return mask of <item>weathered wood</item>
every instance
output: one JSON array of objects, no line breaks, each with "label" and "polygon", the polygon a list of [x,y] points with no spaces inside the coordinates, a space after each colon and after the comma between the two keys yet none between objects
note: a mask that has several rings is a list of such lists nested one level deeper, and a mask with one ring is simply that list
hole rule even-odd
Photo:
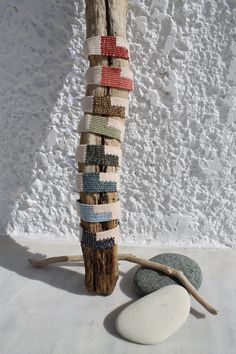
[{"label": "weathered wood", "polygon": [[[182,272],[171,267],[161,264],[157,262],[153,262],[136,256],[131,254],[118,254],[118,260],[132,262],[148,268],[160,271],[175,278],[179,280],[182,284],[195,299],[209,312],[214,315],[218,315],[218,311],[203,298],[186,277]],[[83,262],[83,257],[79,255],[79,256],[72,255],[74,256],[63,256],[53,257],[41,260],[35,260],[29,259],[30,264],[34,267],[38,268],[42,268],[47,266],[51,264],[62,262]]]},{"label": "weathered wood", "polygon": [[[85,0],[86,6],[86,38],[99,35],[115,35],[126,38],[126,24],[128,0]],[[86,247],[82,245],[82,249],[85,265],[85,283],[88,291],[94,291],[106,295],[110,294],[114,290],[118,276],[118,272],[117,255],[118,249],[117,245],[108,249],[97,249]],[[111,193],[88,193],[80,192],[80,198],[83,203],[91,204],[110,203],[117,201],[119,197],[117,192]],[[120,142],[115,139],[108,139],[100,135],[88,133],[81,133],[80,144],[86,144],[109,145],[120,146]],[[108,94],[119,97],[128,98],[128,92],[124,90],[112,89],[104,87],[99,87],[92,85],[88,85],[86,91],[86,95],[93,96],[104,96]],[[128,67],[128,60],[115,58],[113,59],[103,56],[89,56],[90,66],[109,65]],[[89,223],[81,220],[81,225],[88,230],[95,232],[111,229],[117,226],[119,220],[113,220],[108,222],[94,223]],[[101,171],[99,166],[87,166],[79,162],[78,167],[80,172],[118,172],[120,167],[107,166],[105,171]]]}]

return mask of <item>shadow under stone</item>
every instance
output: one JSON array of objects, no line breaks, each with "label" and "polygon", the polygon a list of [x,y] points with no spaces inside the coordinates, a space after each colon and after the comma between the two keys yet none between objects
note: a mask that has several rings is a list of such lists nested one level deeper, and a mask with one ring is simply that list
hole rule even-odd
[{"label": "shadow under stone", "polygon": [[132,303],[135,302],[132,300],[118,307],[109,313],[105,318],[103,322],[104,327],[107,332],[115,337],[127,341],[122,337],[120,336],[115,327],[115,323],[118,316],[121,312],[123,310]]}]

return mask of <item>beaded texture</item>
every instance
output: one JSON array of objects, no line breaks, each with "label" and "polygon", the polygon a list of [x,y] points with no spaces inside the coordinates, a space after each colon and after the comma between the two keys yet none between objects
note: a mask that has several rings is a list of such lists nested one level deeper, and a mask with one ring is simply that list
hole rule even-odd
[{"label": "beaded texture", "polygon": [[77,146],[77,147],[75,155],[75,159],[77,163],[81,162],[86,164],[87,165],[93,165],[114,166],[121,166],[122,160],[122,151],[120,147],[105,145],[87,145],[81,144]]},{"label": "beaded texture", "polygon": [[120,232],[119,223],[115,228],[107,230],[94,233],[85,229],[80,225],[80,231],[79,236],[80,240],[84,245],[88,247],[101,248],[107,248],[113,246],[113,245],[118,243],[120,238]]},{"label": "beaded texture", "polygon": [[104,240],[97,241],[91,233],[83,233],[81,240],[81,244],[84,246],[91,248],[102,249],[110,248],[114,246],[115,244],[115,242],[113,238],[108,239]]},{"label": "beaded texture", "polygon": [[85,114],[81,119],[78,126],[78,132],[90,132],[102,135],[119,140],[121,142],[123,142],[124,136],[125,127],[125,123],[124,119],[117,117],[107,117],[99,116],[95,115]]},{"label": "beaded texture", "polygon": [[107,173],[90,172],[86,173],[80,173],[76,174],[76,190],[80,192],[92,193],[109,192],[118,192],[120,189],[120,174],[118,173]]},{"label": "beaded texture", "polygon": [[[124,118],[128,116],[129,112],[129,100],[125,98],[111,96],[107,95],[102,97],[86,96],[82,99],[82,109],[85,114],[78,126],[78,132],[90,132],[123,142],[125,127],[125,122]],[[85,76],[87,85],[95,85],[120,89],[130,91],[134,89],[133,78],[133,72],[128,68],[108,66],[95,66],[88,69]],[[108,145],[90,145],[80,144],[76,150],[75,158],[77,163],[83,163],[87,165],[111,166],[120,167],[122,162],[122,151],[120,147]],[[120,189],[120,176],[118,172],[114,173],[106,172],[84,172],[76,174],[76,188],[78,192],[93,193],[99,193],[118,192]],[[102,55],[110,57],[117,57],[129,59],[129,46],[128,41],[122,38],[114,36],[96,36],[87,39],[84,45],[85,52],[87,56],[94,55]],[[92,223],[99,223],[119,219],[121,215],[120,201],[104,204],[83,204],[79,198],[76,204],[79,216],[84,221]],[[80,223],[80,236],[81,244],[87,247],[98,249],[104,249],[113,247],[118,242],[120,235],[119,220],[118,226],[112,229],[98,232],[92,232],[84,229]]]},{"label": "beaded texture", "polygon": [[96,115],[116,116],[122,118],[126,118],[124,117],[128,116],[129,110],[129,100],[124,98],[109,96],[98,97],[90,96],[86,96],[82,98],[81,105],[82,111],[86,113],[92,113]]},{"label": "beaded texture", "polygon": [[95,36],[87,39],[84,44],[84,51],[86,56],[93,55],[100,55],[116,57],[127,59],[129,58],[129,45],[128,41],[120,37],[114,36]]},{"label": "beaded texture", "polygon": [[116,88],[124,89],[130,91],[132,91],[134,87],[133,84],[133,74],[131,70],[127,68],[116,67],[110,66],[93,66],[95,67],[90,67],[87,71],[85,75],[85,77],[87,85],[91,84],[93,85],[97,85]]},{"label": "beaded texture", "polygon": [[89,222],[94,222],[98,223],[106,221],[110,221],[121,217],[121,211],[120,202],[119,200],[115,202],[111,203],[103,204],[85,204],[80,202],[80,200],[77,200],[77,208],[78,214],[82,220]]}]

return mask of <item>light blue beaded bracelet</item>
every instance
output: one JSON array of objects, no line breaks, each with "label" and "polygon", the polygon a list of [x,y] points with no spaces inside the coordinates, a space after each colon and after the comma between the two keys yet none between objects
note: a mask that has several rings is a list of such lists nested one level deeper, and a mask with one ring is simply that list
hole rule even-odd
[{"label": "light blue beaded bracelet", "polygon": [[77,200],[77,206],[78,214],[82,220],[89,222],[94,222],[98,223],[106,221],[110,221],[121,217],[121,210],[120,201],[112,202],[114,203],[98,204],[85,204],[80,202],[80,200]]}]

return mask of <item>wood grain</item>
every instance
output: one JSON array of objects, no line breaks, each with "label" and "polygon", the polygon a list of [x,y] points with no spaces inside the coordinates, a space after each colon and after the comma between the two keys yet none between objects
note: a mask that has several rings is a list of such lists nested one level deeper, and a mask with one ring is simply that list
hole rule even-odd
[{"label": "wood grain", "polygon": [[[85,0],[86,6],[86,37],[105,35],[116,35],[120,37],[126,38],[126,25],[128,0]],[[85,266],[85,282],[87,290],[106,295],[111,294],[115,287],[118,276],[118,265],[117,260],[118,246],[116,245],[107,249],[97,249],[86,247],[82,244],[82,249]],[[80,192],[80,199],[82,203],[92,204],[111,203],[117,201],[119,197],[117,192],[110,193],[88,193]],[[106,87],[98,87],[94,85],[88,85],[86,89],[86,95],[91,96],[104,96],[109,95],[119,97],[128,98],[128,92],[124,90],[114,89]],[[121,146],[120,142],[115,139],[109,139],[97,134],[87,133],[81,133],[80,144],[91,144]],[[89,57],[90,66],[108,65],[112,65],[120,67],[129,67],[129,62],[125,59],[114,58],[94,55]],[[112,221],[97,223],[89,223],[81,220],[81,226],[92,232],[97,232],[114,228],[118,223],[118,219]],[[120,167],[106,166],[103,170],[98,166],[79,163],[78,166],[79,172],[118,172]]]}]

